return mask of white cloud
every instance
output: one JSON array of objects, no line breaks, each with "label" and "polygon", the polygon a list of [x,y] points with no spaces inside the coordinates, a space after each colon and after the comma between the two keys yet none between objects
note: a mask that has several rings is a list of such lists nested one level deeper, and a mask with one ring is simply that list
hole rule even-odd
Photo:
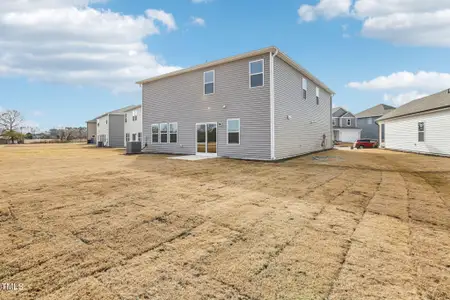
[{"label": "white cloud", "polygon": [[310,22],[315,20],[320,17],[323,17],[327,19],[335,18],[335,17],[348,15],[350,11],[352,0],[320,0],[318,4],[314,6],[310,5],[301,5],[298,10],[298,14],[301,21]]},{"label": "white cloud", "polygon": [[192,3],[197,4],[203,3],[207,3],[212,1],[214,0],[192,0]]},{"label": "white cloud", "polygon": [[137,90],[134,81],[180,69],[175,66],[168,66],[151,53],[143,40],[148,36],[160,34],[162,25],[169,31],[176,30],[175,20],[171,14],[158,10],[147,10],[143,16],[124,15],[107,10],[95,9],[87,5],[97,2],[105,2],[100,0],[0,0],[0,76],[19,76],[34,80],[72,84],[77,86],[94,85],[105,87],[117,92],[127,90]]},{"label": "white cloud", "polygon": [[166,25],[169,30],[176,30],[177,28],[175,21],[175,20],[172,14],[164,12],[165,11],[159,10],[150,9],[146,11],[146,15],[151,19],[160,21],[161,22],[165,25]]},{"label": "white cloud", "polygon": [[302,5],[298,11],[300,18],[304,21],[313,21],[320,17],[328,19],[346,15],[355,17],[362,21],[362,35],[365,36],[389,41],[395,44],[401,44],[438,47],[450,47],[450,39],[445,38],[450,36],[450,0],[434,0],[430,1],[416,0],[354,0],[354,5],[352,5],[350,0],[321,0],[316,6],[306,5]]},{"label": "white cloud", "polygon": [[205,20],[201,18],[197,17],[191,17],[191,20],[192,24],[200,26],[205,26],[206,24]]},{"label": "white cloud", "polygon": [[433,92],[445,89],[450,87],[450,73],[427,72],[421,71],[414,73],[404,71],[391,74],[387,76],[380,76],[368,81],[356,82],[351,82],[346,86],[361,90],[377,90],[400,89],[410,89],[410,88]]},{"label": "white cloud", "polygon": [[421,93],[417,91],[410,91],[412,92],[408,92],[395,95],[389,94],[384,94],[384,101],[398,107],[403,105],[411,101],[428,96],[430,94],[422,93]]}]

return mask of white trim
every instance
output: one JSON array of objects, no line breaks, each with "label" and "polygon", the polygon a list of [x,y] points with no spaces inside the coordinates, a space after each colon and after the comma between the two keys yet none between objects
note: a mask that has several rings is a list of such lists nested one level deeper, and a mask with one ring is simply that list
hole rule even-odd
[{"label": "white trim", "polygon": [[[160,136],[159,140],[161,144],[166,144],[169,142],[169,123],[165,122],[167,123],[165,123],[164,122],[159,124],[160,126],[159,134]],[[166,130],[167,141],[164,143],[162,141],[162,134],[163,136],[161,128],[163,124],[165,124],[167,125],[167,132]]]},{"label": "white trim", "polygon": [[[168,143],[173,144],[177,144],[179,140],[179,135],[178,122],[172,122],[168,123],[169,125],[168,132],[169,130],[169,136]],[[170,141],[170,135],[172,134],[170,128],[171,124],[176,124],[177,132],[176,131],[177,138],[177,142],[175,143]]]},{"label": "white trim", "polygon": [[[195,149],[196,155],[212,157],[217,157],[218,151],[218,126],[217,122],[201,122],[195,124]],[[209,125],[210,124],[215,124],[216,126],[216,153],[207,153],[207,144],[208,140],[207,135],[207,125]],[[196,151],[198,151],[197,132],[197,126],[199,125],[205,125],[205,153],[200,153]]]},{"label": "white trim", "polygon": [[[270,53],[270,75],[269,73],[270,79],[270,122],[271,144],[270,146],[271,156],[270,156],[272,160],[275,160],[275,106],[275,93],[274,86],[275,88],[274,81],[274,58],[279,53],[277,52],[273,53],[275,54]],[[228,135],[227,138],[228,140]]]},{"label": "white trim", "polygon": [[[226,137],[227,146],[228,145],[235,145],[237,146],[241,144],[241,123],[240,118],[230,118],[232,119],[227,119]],[[229,139],[228,134],[229,134],[228,125],[228,121],[239,121],[239,132],[238,130],[239,136],[239,143],[229,143]]]},{"label": "white trim", "polygon": [[[215,94],[215,70],[208,70],[210,71],[205,71],[203,74],[203,95],[206,96],[212,95]],[[206,84],[211,84],[209,83],[213,83],[213,92],[208,94],[205,93],[205,88]],[[209,72],[213,72],[213,81],[211,82],[206,82],[206,73],[211,73]]]},{"label": "white trim", "polygon": [[[264,59],[257,59],[259,60],[250,61],[249,64],[249,88],[251,89],[256,88],[260,88],[264,87],[265,81],[265,64]],[[257,86],[253,87],[251,85],[251,77],[257,75],[259,75],[262,74],[262,84],[261,86]],[[252,63],[256,63],[258,62],[262,62],[262,72],[252,74],[251,69],[251,67]]]},{"label": "white trim", "polygon": [[[160,142],[160,124],[152,124],[151,127],[151,144],[159,144]],[[153,128],[155,125],[158,129],[158,140],[157,142],[153,142]]]}]

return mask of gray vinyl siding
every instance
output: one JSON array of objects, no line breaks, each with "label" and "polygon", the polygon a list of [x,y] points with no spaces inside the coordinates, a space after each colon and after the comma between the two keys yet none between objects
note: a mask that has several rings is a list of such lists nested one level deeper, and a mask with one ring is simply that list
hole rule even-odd
[{"label": "gray vinyl siding", "polygon": [[112,147],[117,147],[121,148],[124,147],[124,115],[109,115],[109,146]]},{"label": "gray vinyl siding", "polygon": [[[270,67],[269,54],[268,54],[225,64],[151,82],[143,85],[143,140],[148,143],[148,147],[145,151],[153,153],[196,154],[196,123],[209,122],[222,123],[217,128],[217,156],[245,159],[270,160],[270,78],[269,73]],[[151,124],[178,122],[178,143],[174,144],[151,143]],[[249,62],[264,58],[264,87],[254,88],[249,88]],[[240,145],[227,145],[227,119],[235,119],[240,118]],[[203,78],[204,71],[215,70],[215,93],[210,95],[204,95]]]},{"label": "gray vinyl siding", "polygon": [[[356,118],[348,117],[349,118],[343,117],[341,119],[341,126],[338,127],[343,128],[357,128],[356,123]],[[348,120],[352,121],[351,122],[350,125],[347,125]]]},{"label": "gray vinyl siding", "polygon": [[[378,118],[382,116],[377,117],[359,118],[358,119],[357,123],[358,127],[362,129],[361,134],[361,139],[379,139],[379,127],[375,121]],[[369,124],[369,119],[372,119],[372,124]]]},{"label": "gray vinyl siding", "polygon": [[[274,64],[274,69],[275,75],[274,79],[275,107],[275,159],[281,159],[316,151],[322,150],[321,144],[323,134],[325,134],[327,143],[326,148],[332,148],[331,109],[331,95],[320,87],[320,104],[316,105],[316,84],[308,79],[307,100],[303,99],[302,82],[303,75],[279,58],[275,57]],[[292,117],[288,121],[288,116]]]}]

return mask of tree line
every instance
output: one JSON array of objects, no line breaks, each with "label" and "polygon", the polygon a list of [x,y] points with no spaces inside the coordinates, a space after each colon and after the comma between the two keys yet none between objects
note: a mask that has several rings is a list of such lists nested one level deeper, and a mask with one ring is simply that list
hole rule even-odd
[{"label": "tree line", "polygon": [[69,127],[52,129],[45,133],[36,134],[33,132],[26,132],[25,134],[19,131],[24,120],[20,112],[16,110],[7,110],[0,113],[0,138],[6,139],[13,143],[22,143],[26,139],[33,139],[37,137],[41,139],[50,139],[57,140],[61,142],[67,142],[77,140],[87,140],[87,127]]}]

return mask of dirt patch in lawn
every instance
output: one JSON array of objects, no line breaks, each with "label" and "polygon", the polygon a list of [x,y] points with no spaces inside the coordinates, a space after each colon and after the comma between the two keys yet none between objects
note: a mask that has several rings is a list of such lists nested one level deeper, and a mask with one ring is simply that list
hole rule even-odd
[{"label": "dirt patch in lawn", "polygon": [[385,151],[377,149],[350,151],[330,151],[277,163],[252,162],[226,159],[195,161],[168,160],[166,155],[125,156],[118,150],[92,148],[81,145],[23,145],[0,148],[0,184],[0,282],[21,284],[22,290],[0,292],[0,299],[450,299],[450,159]]}]

